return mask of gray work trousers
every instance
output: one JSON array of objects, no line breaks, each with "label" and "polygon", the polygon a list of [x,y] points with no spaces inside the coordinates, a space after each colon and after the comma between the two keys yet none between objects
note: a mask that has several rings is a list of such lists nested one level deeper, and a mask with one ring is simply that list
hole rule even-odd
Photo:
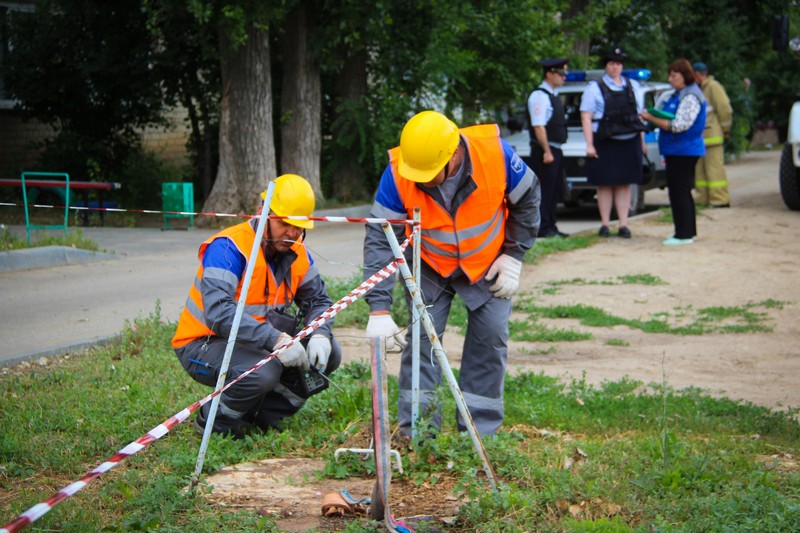
[{"label": "gray work trousers", "polygon": [[[296,413],[306,402],[300,380],[301,369],[284,367],[277,358],[273,358],[222,394],[213,430],[222,433],[235,431],[242,421],[255,424],[264,429],[275,428],[281,420]],[[216,386],[227,343],[226,339],[214,336],[196,340],[176,350],[181,365],[195,381],[211,387]],[[225,383],[236,379],[270,353],[248,344],[235,342]],[[337,369],[341,361],[341,347],[336,339],[331,339],[332,350],[324,373],[328,375]],[[201,416],[205,418],[211,401],[202,407]],[[308,337],[301,341],[305,347]]]},{"label": "gray work trousers", "polygon": [[[511,300],[492,297],[486,303],[474,310],[468,310],[468,324],[463,349],[458,382],[469,411],[480,435],[493,435],[502,424],[504,413],[503,389],[507,365],[508,325],[512,305]],[[422,327],[420,338],[420,416],[431,423],[431,430],[438,431],[441,427],[441,406],[436,397],[436,387],[442,383],[441,367],[432,351],[429,337]],[[402,354],[399,384],[398,420],[404,434],[410,434],[411,422],[411,374],[412,366],[410,326],[406,336],[407,344]],[[427,310],[431,317],[438,337],[442,341],[454,294],[452,290],[443,290],[433,302],[427,302]],[[466,427],[459,413],[457,418],[458,430],[465,431]],[[451,394],[445,383],[445,394]]]}]

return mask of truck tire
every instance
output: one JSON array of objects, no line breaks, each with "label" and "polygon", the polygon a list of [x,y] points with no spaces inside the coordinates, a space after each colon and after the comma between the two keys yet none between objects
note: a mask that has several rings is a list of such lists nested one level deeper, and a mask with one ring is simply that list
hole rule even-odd
[{"label": "truck tire", "polygon": [[780,189],[782,198],[786,206],[791,210],[800,210],[800,173],[793,163],[792,150],[792,145],[787,143],[784,146],[781,157],[780,166]]},{"label": "truck tire", "polygon": [[629,208],[629,215],[632,216],[637,214],[643,210],[645,206],[645,189],[643,185],[639,184],[631,184],[631,198]]}]

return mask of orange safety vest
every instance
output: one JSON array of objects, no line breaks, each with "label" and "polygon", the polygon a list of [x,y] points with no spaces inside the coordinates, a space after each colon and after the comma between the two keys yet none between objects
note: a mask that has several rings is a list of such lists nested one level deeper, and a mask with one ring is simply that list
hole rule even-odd
[{"label": "orange safety vest", "polygon": [[479,280],[497,257],[505,239],[505,225],[507,217],[507,209],[505,201],[507,171],[498,127],[494,125],[477,125],[458,130],[466,139],[473,170],[472,178],[478,186],[457,210],[454,219],[447,210],[419,187],[416,182],[401,177],[398,167],[400,150],[398,146],[388,152],[396,186],[409,217],[413,217],[413,209],[420,206],[422,223],[421,258],[443,277],[448,277],[460,266],[473,284]]},{"label": "orange safety vest", "polygon": [[[293,291],[300,285],[310,266],[310,261],[302,243],[298,242],[291,247],[298,257],[292,264],[289,279],[284,279],[280,286],[276,286],[274,278],[262,252],[258,254],[246,298],[244,312],[260,322],[265,322],[268,308],[291,303]],[[198,254],[201,263],[198,268],[195,280],[190,290],[186,305],[181,313],[176,332],[172,340],[172,348],[179,348],[199,338],[217,334],[206,326],[203,313],[202,295],[199,289],[203,275],[202,259],[209,244],[217,238],[229,238],[244,257],[249,259],[255,237],[255,232],[250,223],[245,222],[226,229],[212,236],[201,245]],[[241,279],[234,298],[237,303],[241,294],[242,280]]]}]

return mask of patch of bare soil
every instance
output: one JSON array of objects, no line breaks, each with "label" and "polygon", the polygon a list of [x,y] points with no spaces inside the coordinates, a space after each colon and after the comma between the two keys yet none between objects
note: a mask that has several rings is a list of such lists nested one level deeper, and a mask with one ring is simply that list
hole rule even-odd
[{"label": "patch of bare soil", "polygon": [[[758,152],[728,166],[733,208],[705,210],[698,218],[699,237],[694,245],[673,248],[662,246],[661,241],[672,234],[672,225],[657,222],[654,217],[641,217],[632,221],[633,240],[611,238],[587,249],[545,257],[539,264],[524,266],[521,291],[536,295],[542,305],[577,304],[599,307],[611,314],[631,319],[646,319],[667,312],[673,321],[692,321],[696,310],[711,307],[739,307],[769,300],[784,303],[780,306],[753,309],[765,313],[767,331],[748,333],[709,333],[702,335],[649,334],[626,326],[596,328],[563,319],[546,322],[550,326],[590,332],[593,339],[578,342],[538,343],[511,342],[509,353],[509,371],[541,372],[567,380],[584,378],[592,385],[626,376],[647,383],[665,381],[674,388],[699,387],[712,395],[751,402],[773,408],[800,407],[800,387],[796,386],[800,368],[800,213],[787,211],[780,198],[778,187],[778,152]],[[358,497],[370,495],[374,479],[318,480],[313,472],[322,470],[323,462],[294,459],[233,466],[207,479],[215,487],[210,497],[214,502],[248,507],[279,516],[279,526],[290,531],[343,529],[342,519],[322,519],[320,512],[323,494],[345,488]],[[458,505],[447,483],[420,487],[393,482],[390,503],[396,516],[432,515],[440,518],[452,515]],[[370,354],[361,330],[336,330],[347,360],[368,360]],[[646,274],[659,278],[665,284],[563,284],[555,294],[542,294],[544,284],[580,278],[589,282],[617,281],[619,277]],[[449,330],[443,343],[453,367],[460,365],[462,337]],[[796,468],[795,458],[763,458],[777,468]],[[648,192],[648,203],[668,205],[665,192]],[[398,373],[399,356],[389,360],[389,371]]]},{"label": "patch of bare soil", "polygon": [[[325,459],[294,458],[290,459],[270,459],[226,467],[207,477],[206,481],[214,490],[206,496],[211,504],[227,508],[239,508],[250,509],[260,515],[271,517],[283,531],[300,532],[312,529],[324,531],[340,531],[346,528],[346,522],[353,520],[368,520],[364,514],[329,517],[322,516],[323,497],[329,493],[337,493],[344,488],[357,499],[371,497],[375,483],[375,478],[320,479],[318,475],[325,467]],[[405,479],[392,481],[389,497],[390,508],[395,518],[406,517],[409,523],[423,521],[430,523],[449,519],[457,512],[458,499],[452,494],[456,479],[446,477],[434,483],[427,482],[417,485]]]}]

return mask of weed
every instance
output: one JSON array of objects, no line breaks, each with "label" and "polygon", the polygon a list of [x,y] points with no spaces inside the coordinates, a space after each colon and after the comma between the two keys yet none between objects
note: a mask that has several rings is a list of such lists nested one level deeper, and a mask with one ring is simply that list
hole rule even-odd
[{"label": "weed", "polygon": [[[613,315],[600,308],[581,304],[550,306],[537,305],[531,298],[523,296],[515,302],[515,309],[520,312],[528,312],[531,322],[540,318],[563,319],[576,319],[583,325],[594,327],[611,327],[623,325],[649,333],[664,333],[678,335],[700,335],[710,333],[746,333],[772,331],[765,323],[769,316],[763,312],[754,312],[753,309],[761,307],[770,308],[778,307],[784,303],[770,300],[763,302],[749,303],[743,306],[727,307],[710,307],[696,311],[680,308],[674,316],[667,312],[654,313],[649,319],[629,319]],[[678,324],[676,319],[685,319],[688,323]]]},{"label": "weed", "polygon": [[546,348],[538,348],[532,350],[522,345],[518,350],[520,354],[541,355],[547,355],[555,353],[559,350],[554,344]]},{"label": "weed", "polygon": [[619,339],[608,339],[605,343],[606,345],[613,346],[617,346],[624,347],[631,346],[629,345],[631,344],[626,341]]},{"label": "weed", "polygon": [[524,263],[533,264],[537,264],[540,259],[547,255],[555,253],[570,251],[578,249],[586,248],[597,242],[598,238],[596,235],[574,235],[567,239],[539,239],[535,241],[534,245],[526,254],[523,260]]},{"label": "weed", "polygon": [[654,285],[666,285],[666,282],[656,276],[649,274],[638,274],[636,275],[628,275],[618,276],[618,278],[622,283],[627,284],[638,284],[651,286]]},{"label": "weed", "polygon": [[[349,327],[366,328],[369,312],[368,305],[363,298],[359,298],[345,309],[337,314],[335,318],[335,324],[339,327]],[[364,280],[361,275],[357,274],[345,279],[324,277],[329,296],[333,302],[338,301]],[[405,289],[401,282],[396,282],[393,291],[392,317],[398,325],[407,324],[408,318],[405,296]]]},{"label": "weed", "polygon": [[580,332],[566,329],[552,328],[528,321],[510,320],[509,323],[510,339],[517,341],[538,342],[570,342],[587,340],[592,338],[591,333]]},{"label": "weed", "polygon": [[616,280],[587,280],[583,278],[575,278],[568,280],[560,280],[548,281],[546,284],[551,287],[555,287],[569,285],[585,286],[586,285],[613,285],[630,284],[653,285],[664,285],[667,283],[656,276],[648,274],[637,274],[635,275],[628,275],[618,276]]},{"label": "weed", "polygon": [[14,233],[5,228],[0,228],[0,251],[8,251],[28,248],[50,246],[64,246],[92,251],[100,251],[97,243],[88,237],[85,236],[82,230],[74,230],[69,232],[65,235],[59,233],[58,235],[52,235],[46,232],[37,235],[29,245],[26,240],[19,237]]}]

